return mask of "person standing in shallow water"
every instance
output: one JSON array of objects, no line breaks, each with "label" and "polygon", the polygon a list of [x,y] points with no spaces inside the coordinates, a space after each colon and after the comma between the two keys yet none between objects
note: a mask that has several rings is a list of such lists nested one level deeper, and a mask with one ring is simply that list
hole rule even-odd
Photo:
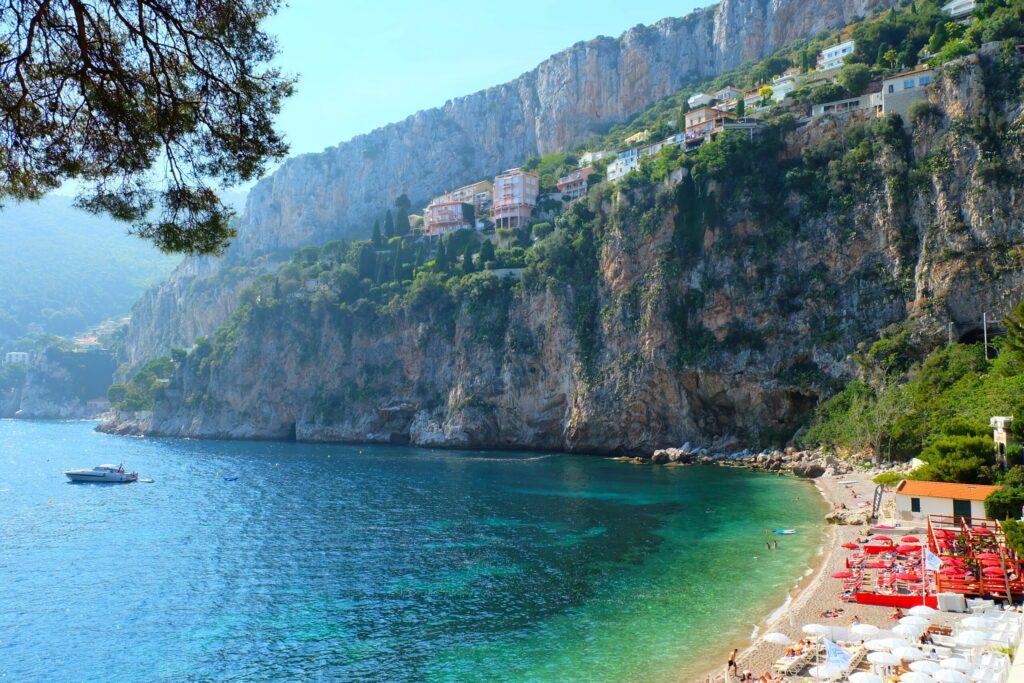
[{"label": "person standing in shallow water", "polygon": [[730,656],[729,660],[727,664],[727,673],[737,675],[738,673],[737,656],[738,658],[738,648],[733,650]]}]

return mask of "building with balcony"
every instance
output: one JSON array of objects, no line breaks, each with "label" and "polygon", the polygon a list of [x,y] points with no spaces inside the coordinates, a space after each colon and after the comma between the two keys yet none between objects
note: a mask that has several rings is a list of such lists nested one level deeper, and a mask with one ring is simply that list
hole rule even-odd
[{"label": "building with balcony", "polygon": [[489,209],[493,196],[494,187],[492,182],[488,180],[482,180],[436,197],[430,203],[446,204],[455,202],[473,205],[476,216],[484,216]]},{"label": "building with balcony", "polygon": [[91,351],[102,350],[102,346],[97,337],[93,336],[89,337],[74,338],[73,342],[75,351]]},{"label": "building with balcony", "polygon": [[646,130],[637,133],[627,138],[623,141],[628,145],[636,144],[640,144],[647,141],[650,137],[650,132]]},{"label": "building with balcony", "polygon": [[838,68],[844,65],[847,58],[852,55],[855,49],[855,41],[851,40],[824,49],[818,56],[817,61],[817,68],[820,72]]},{"label": "building with balcony", "polygon": [[977,4],[975,0],[953,0],[942,6],[941,10],[953,19],[958,20],[966,17],[972,14]]},{"label": "building with balcony", "polygon": [[800,74],[798,70],[790,69],[783,74],[775,77],[771,85],[773,92],[772,99],[777,102],[782,102],[792,92],[798,87]]},{"label": "building with balcony", "polygon": [[5,354],[4,359],[4,364],[27,364],[29,361],[29,354],[25,352],[12,351]]},{"label": "building with balcony", "polygon": [[895,74],[886,78],[882,81],[882,115],[898,114],[905,119],[911,103],[927,97],[926,87],[934,81],[935,71],[928,67],[921,67]]},{"label": "building with balcony", "polygon": [[714,93],[714,99],[722,102],[736,99],[742,96],[743,91],[732,86],[726,86],[721,88]]},{"label": "building with balcony", "polygon": [[588,166],[576,169],[564,177],[560,178],[556,185],[558,192],[571,199],[575,199],[581,197],[586,194],[590,177],[596,170]]},{"label": "building with balcony", "polygon": [[496,227],[520,227],[531,217],[533,210],[536,206],[539,193],[539,177],[537,173],[523,171],[516,167],[496,177],[493,186],[492,216]]},{"label": "building with balcony", "polygon": [[639,149],[633,148],[619,154],[617,158],[607,166],[607,179],[611,182],[617,182],[633,171],[639,168]]},{"label": "building with balcony", "polygon": [[714,138],[724,127],[728,123],[735,121],[735,117],[731,114],[711,107],[707,107],[689,113],[686,120],[687,126],[680,142],[685,147],[693,147],[709,138]]},{"label": "building with balcony", "polygon": [[446,202],[431,203],[424,211],[423,222],[423,235],[429,237],[436,237],[456,230],[473,228],[474,224],[471,218],[473,205],[467,202],[452,201]]},{"label": "building with balcony", "polygon": [[597,161],[615,156],[614,151],[598,151],[594,152],[588,152],[582,155],[579,159],[579,164],[582,166],[588,166]]},{"label": "building with balcony", "polygon": [[707,106],[717,98],[712,94],[701,92],[702,93],[697,93],[689,97],[687,101],[690,108],[697,108]]}]

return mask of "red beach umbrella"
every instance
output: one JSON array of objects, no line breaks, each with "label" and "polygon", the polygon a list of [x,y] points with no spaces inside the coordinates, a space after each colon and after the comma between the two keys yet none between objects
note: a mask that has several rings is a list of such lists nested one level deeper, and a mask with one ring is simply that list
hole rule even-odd
[{"label": "red beach umbrella", "polygon": [[960,568],[952,567],[947,567],[940,570],[939,573],[944,576],[961,576],[964,574],[964,570]]},{"label": "red beach umbrella", "polygon": [[879,535],[881,536],[873,536],[870,541],[892,544],[893,540],[889,537]]},{"label": "red beach umbrella", "polygon": [[896,549],[898,553],[905,555],[916,555],[921,552],[921,548],[918,546],[897,546]]},{"label": "red beach umbrella", "polygon": [[882,569],[888,567],[887,563],[880,561],[874,561],[870,562],[867,562],[865,566],[872,569]]},{"label": "red beach umbrella", "polygon": [[833,574],[832,573],[832,577],[836,579],[845,579],[852,578],[852,573],[848,571],[840,571]]},{"label": "red beach umbrella", "polygon": [[998,554],[990,552],[984,552],[977,555],[976,557],[981,560],[988,560],[999,559],[1000,556]]},{"label": "red beach umbrella", "polygon": [[986,576],[993,576],[997,577],[1005,575],[1004,574],[1003,570],[999,567],[992,566],[983,568],[982,573]]},{"label": "red beach umbrella", "polygon": [[986,559],[988,558],[980,560],[980,562],[983,567],[994,566],[1001,566],[1001,561],[997,559]]},{"label": "red beach umbrella", "polygon": [[948,555],[944,555],[940,558],[944,565],[961,566],[965,566],[965,562],[962,557],[956,556]]},{"label": "red beach umbrella", "polygon": [[991,529],[981,526],[976,526],[971,528],[972,532],[979,534],[986,535],[992,533]]},{"label": "red beach umbrella", "polygon": [[913,573],[907,573],[905,572],[896,574],[896,579],[903,581],[920,581],[921,579],[920,575]]},{"label": "red beach umbrella", "polygon": [[919,544],[920,540],[914,536],[905,536],[900,539],[900,544]]},{"label": "red beach umbrella", "polygon": [[841,546],[842,548],[853,550],[860,548],[857,544],[853,543],[846,543]]}]

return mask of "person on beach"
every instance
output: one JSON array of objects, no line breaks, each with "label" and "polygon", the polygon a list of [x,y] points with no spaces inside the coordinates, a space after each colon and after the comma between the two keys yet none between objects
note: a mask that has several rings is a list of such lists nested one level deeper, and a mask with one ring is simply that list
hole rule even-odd
[{"label": "person on beach", "polygon": [[778,550],[779,545],[777,540],[775,540],[774,543],[774,549],[777,550]]},{"label": "person on beach", "polygon": [[771,542],[767,541],[766,542],[766,546],[768,550],[772,550],[772,547]]},{"label": "person on beach", "polygon": [[734,649],[731,654],[728,661],[727,666],[727,672],[734,675],[738,675],[738,664],[737,666],[738,649]]}]

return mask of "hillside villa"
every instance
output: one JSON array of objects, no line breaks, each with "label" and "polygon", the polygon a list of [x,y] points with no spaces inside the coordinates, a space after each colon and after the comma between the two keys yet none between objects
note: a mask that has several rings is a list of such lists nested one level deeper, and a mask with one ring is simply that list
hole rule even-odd
[{"label": "hillside villa", "polygon": [[597,171],[591,166],[585,166],[574,170],[566,176],[560,178],[556,185],[557,190],[563,195],[573,199],[581,197],[586,193],[590,176]]},{"label": "hillside villa", "polygon": [[855,49],[855,41],[851,40],[825,48],[818,56],[817,61],[817,71],[826,71],[839,68],[844,65],[847,58],[852,55]]},{"label": "hillside villa", "polygon": [[496,227],[519,227],[531,217],[533,210],[536,206],[539,193],[539,177],[537,173],[523,171],[518,168],[508,170],[495,178],[492,211],[493,219]]},{"label": "hillside villa", "polygon": [[12,351],[6,353],[4,357],[4,364],[27,364],[29,361],[29,354],[26,352]]}]

